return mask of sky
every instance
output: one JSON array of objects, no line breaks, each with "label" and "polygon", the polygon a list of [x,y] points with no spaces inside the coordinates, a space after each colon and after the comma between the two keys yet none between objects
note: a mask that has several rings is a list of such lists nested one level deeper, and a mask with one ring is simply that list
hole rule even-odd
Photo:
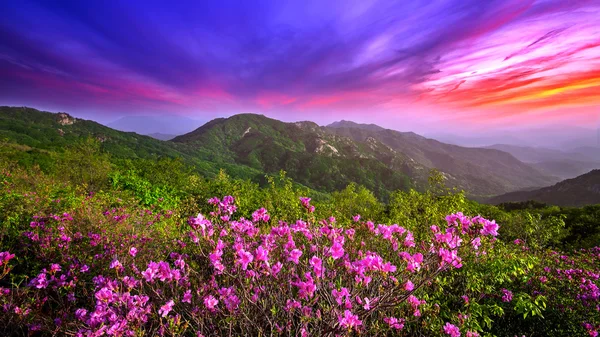
[{"label": "sky", "polygon": [[456,0],[390,1],[386,0],[218,1],[52,1],[0,1],[0,105],[30,106],[51,111],[65,111],[75,115],[106,122],[128,115],[177,115],[203,120],[240,113],[259,113],[286,121],[311,120],[324,124],[342,119],[374,123],[402,130],[427,131],[485,132],[490,129],[543,127],[549,125],[596,128],[600,119],[600,0]]}]

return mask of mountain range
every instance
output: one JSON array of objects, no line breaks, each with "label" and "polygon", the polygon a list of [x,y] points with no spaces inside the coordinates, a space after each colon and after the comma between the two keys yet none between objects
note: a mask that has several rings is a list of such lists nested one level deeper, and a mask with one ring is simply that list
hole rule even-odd
[{"label": "mountain range", "polygon": [[[445,179],[448,186],[463,189],[472,198],[481,200],[515,191],[532,190],[557,183],[560,179],[531,164],[520,161],[516,155],[496,148],[471,148],[448,144],[409,132],[399,132],[371,124],[359,124],[341,120],[324,127],[312,122],[287,123],[255,114],[241,114],[226,118],[217,118],[189,132],[164,141],[135,133],[118,131],[95,122],[71,117],[65,113],[48,113],[29,108],[0,107],[0,138],[35,149],[58,150],[79,139],[92,136],[99,140],[106,151],[119,158],[151,158],[157,156],[179,157],[205,175],[210,176],[223,169],[233,176],[263,182],[265,175],[273,175],[284,169],[295,182],[317,191],[328,192],[338,190],[353,182],[365,186],[384,199],[394,190],[426,189],[431,169],[437,169]],[[586,158],[576,156],[571,159],[587,159],[587,154],[580,154]]]},{"label": "mountain range", "polygon": [[600,170],[594,170],[575,178],[565,180],[551,186],[529,191],[522,191],[512,192],[492,198],[487,202],[495,204],[510,202],[520,202],[532,200],[543,203],[554,205],[570,207],[578,207],[593,204],[600,204]]},{"label": "mountain range", "polygon": [[576,177],[595,169],[600,168],[600,148],[588,146],[576,148],[566,151],[540,147],[530,147],[501,144],[498,144],[487,147],[488,148],[500,150],[511,154],[516,158],[531,165],[547,175],[556,176],[562,179],[567,179]]}]

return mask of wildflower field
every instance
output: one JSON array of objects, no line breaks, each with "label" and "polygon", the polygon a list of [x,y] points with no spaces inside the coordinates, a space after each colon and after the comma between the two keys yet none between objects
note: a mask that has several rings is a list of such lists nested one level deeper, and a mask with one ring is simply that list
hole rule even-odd
[{"label": "wildflower field", "polygon": [[[95,153],[92,158],[71,161],[69,166],[46,170],[9,160],[2,160],[0,203],[0,335],[7,336],[452,336],[597,336],[600,329],[600,250],[584,236],[594,237],[596,229],[569,222],[567,211],[550,208],[524,211],[483,205],[467,200],[462,193],[434,188],[425,193],[396,191],[385,204],[361,186],[350,185],[344,190],[325,195],[296,185],[284,176],[269,177],[263,186],[222,174],[211,178],[200,177],[173,160],[121,161]],[[593,217],[593,208],[578,212]]]}]

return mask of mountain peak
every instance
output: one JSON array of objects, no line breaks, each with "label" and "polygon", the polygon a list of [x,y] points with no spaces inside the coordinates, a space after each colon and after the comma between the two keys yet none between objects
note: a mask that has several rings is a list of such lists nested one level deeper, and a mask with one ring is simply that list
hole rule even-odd
[{"label": "mountain peak", "polygon": [[332,123],[326,126],[326,127],[331,128],[355,128],[372,131],[381,131],[386,129],[375,124],[363,124],[345,120],[341,120]]}]

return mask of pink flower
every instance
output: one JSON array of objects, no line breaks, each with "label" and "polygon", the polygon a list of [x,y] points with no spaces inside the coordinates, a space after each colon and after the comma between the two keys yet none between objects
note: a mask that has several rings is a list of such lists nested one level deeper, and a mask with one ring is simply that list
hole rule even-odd
[{"label": "pink flower", "polygon": [[410,253],[404,252],[399,253],[400,258],[401,256],[407,263],[407,265],[406,270],[412,272],[418,271],[420,270],[421,264],[423,261],[423,256],[421,253],[417,253],[411,256]]},{"label": "pink flower", "polygon": [[358,215],[353,216],[353,221],[356,222],[360,221],[361,216],[359,215],[361,214],[356,214]]},{"label": "pink flower", "polygon": [[253,261],[253,257],[251,253],[246,251],[242,249],[241,249],[237,252],[238,254],[239,260],[238,260],[242,265],[242,269],[245,270],[247,269],[248,264],[252,262]]},{"label": "pink flower", "polygon": [[111,262],[110,267],[111,269],[115,269],[119,270],[123,269],[123,267],[121,263],[116,259],[115,259]]},{"label": "pink flower", "polygon": [[135,257],[137,253],[138,250],[134,247],[131,247],[129,251],[129,254],[133,257]]},{"label": "pink flower", "polygon": [[158,312],[161,316],[162,317],[166,317],[168,314],[172,309],[174,305],[174,301],[173,300],[169,300],[165,305],[161,306],[161,307]]},{"label": "pink flower", "polygon": [[329,250],[329,254],[336,260],[340,258],[344,255],[344,249],[342,245],[337,241],[333,243],[333,244]]},{"label": "pink flower", "polygon": [[478,237],[474,239],[471,243],[474,249],[477,250],[478,250],[478,249],[481,245],[481,239]]},{"label": "pink flower", "polygon": [[50,273],[55,273],[59,271],[61,271],[61,266],[58,264],[51,264],[50,269]]},{"label": "pink flower", "polygon": [[508,302],[512,301],[513,296],[512,292],[506,289],[502,289],[503,294],[502,299],[503,302]]},{"label": "pink flower", "polygon": [[218,301],[214,296],[210,295],[204,298],[204,305],[211,311],[215,310],[216,305],[217,307]]},{"label": "pink flower", "polygon": [[498,234],[497,230],[499,229],[499,225],[495,223],[495,220],[491,221],[490,221],[483,219],[481,220],[485,220],[485,221],[483,225],[483,229],[481,229],[481,233],[482,235],[486,235],[497,236]]},{"label": "pink flower", "polygon": [[338,305],[341,305],[345,298],[346,300],[350,295],[350,294],[347,288],[343,287],[342,287],[340,291],[337,291],[337,289],[333,289],[332,292],[333,297],[335,298]]},{"label": "pink flower", "polygon": [[290,253],[290,255],[288,259],[288,261],[291,261],[297,264],[299,263],[299,259],[302,254],[302,251],[298,249],[293,249]]},{"label": "pink flower", "polygon": [[313,270],[317,278],[321,276],[323,272],[322,264],[322,260],[316,256],[313,256],[310,260],[310,264],[313,268]]},{"label": "pink flower", "polygon": [[261,246],[258,247],[255,252],[255,256],[257,261],[263,261],[267,262],[268,261],[268,257],[269,251],[263,248],[262,244]]},{"label": "pink flower", "polygon": [[466,336],[467,337],[480,337],[480,334],[478,332],[472,331],[467,331]]},{"label": "pink flower", "polygon": [[7,251],[3,252],[0,252],[0,266],[5,265],[7,265],[9,261],[10,260],[16,256]]},{"label": "pink flower", "polygon": [[104,302],[111,302],[114,296],[113,292],[109,289],[105,287],[96,292],[95,296],[97,300]]},{"label": "pink flower", "polygon": [[343,316],[339,317],[338,321],[341,326],[347,328],[347,329],[351,329],[362,325],[362,321],[358,319],[358,316],[353,314],[350,310],[345,310]]},{"label": "pink flower", "polygon": [[185,303],[191,303],[192,297],[191,290],[187,290],[184,294],[183,297],[182,302]]},{"label": "pink flower", "polygon": [[399,330],[403,329],[404,325],[403,321],[401,318],[400,320],[394,317],[387,317],[383,319],[385,323],[387,323],[390,327],[391,328],[398,330]]},{"label": "pink flower", "polygon": [[277,262],[276,264],[271,267],[271,273],[274,277],[275,276],[281,271],[283,264],[281,262]]},{"label": "pink flower", "polygon": [[405,286],[404,287],[406,291],[412,291],[414,288],[414,284],[409,280],[405,283]]},{"label": "pink flower", "polygon": [[444,327],[444,332],[448,335],[452,337],[459,337],[461,336],[460,329],[456,326],[448,322],[447,322]]}]

